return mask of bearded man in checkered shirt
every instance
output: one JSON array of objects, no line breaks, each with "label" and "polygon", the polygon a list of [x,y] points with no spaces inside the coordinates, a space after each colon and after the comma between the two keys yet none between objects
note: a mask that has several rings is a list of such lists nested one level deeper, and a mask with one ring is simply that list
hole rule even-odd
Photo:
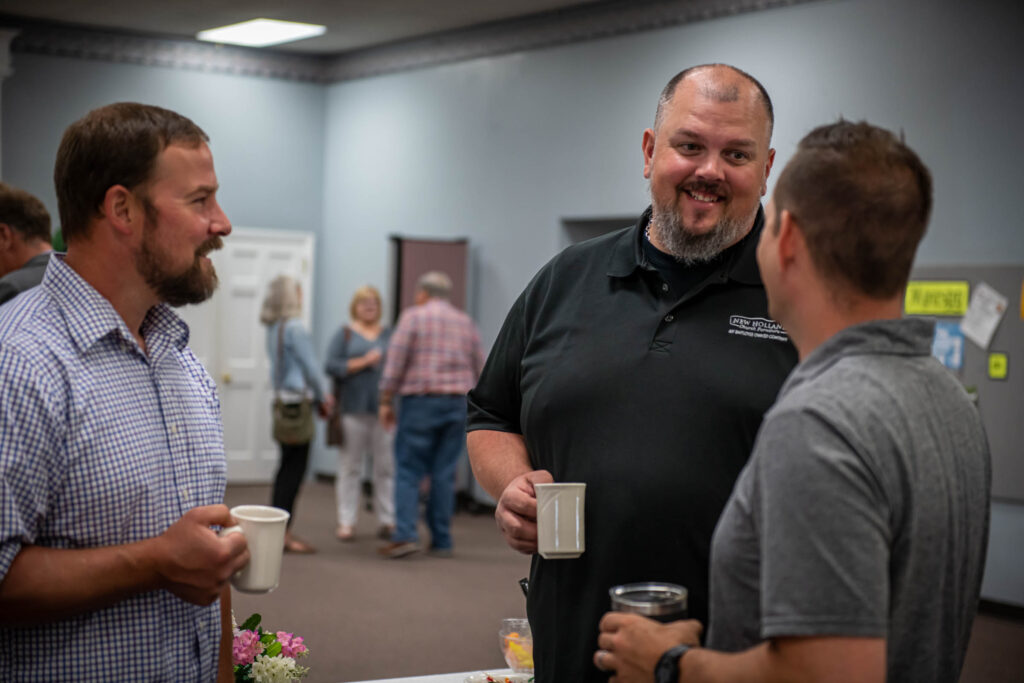
[{"label": "bearded man in checkered shirt", "polygon": [[220,409],[214,383],[187,346],[189,329],[170,307],[206,300],[217,284],[208,254],[232,228],[216,199],[218,185],[205,133],[185,117],[157,107],[122,102],[95,110],[68,128],[59,148],[54,177],[67,254],[52,256],[41,285],[0,308],[0,643],[0,681],[231,681],[229,578],[249,560],[242,535],[218,536],[215,527],[233,522],[223,500],[226,476]]}]

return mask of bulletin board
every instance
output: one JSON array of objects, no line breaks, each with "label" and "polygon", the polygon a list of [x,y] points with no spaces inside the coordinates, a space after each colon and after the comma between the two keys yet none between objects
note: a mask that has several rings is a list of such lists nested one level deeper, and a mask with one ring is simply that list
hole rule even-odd
[{"label": "bulletin board", "polygon": [[[986,350],[965,337],[960,369],[950,369],[976,397],[991,449],[993,477],[992,496],[998,499],[1024,503],[1024,298],[1024,266],[927,266],[913,269],[904,309],[910,315],[930,306],[941,312],[927,316],[939,322],[959,323],[964,315],[953,311],[962,308],[961,296],[974,296],[983,282],[1006,298],[1006,308]],[[916,300],[911,300],[912,292],[916,293]],[[935,283],[933,291],[927,290]]]}]

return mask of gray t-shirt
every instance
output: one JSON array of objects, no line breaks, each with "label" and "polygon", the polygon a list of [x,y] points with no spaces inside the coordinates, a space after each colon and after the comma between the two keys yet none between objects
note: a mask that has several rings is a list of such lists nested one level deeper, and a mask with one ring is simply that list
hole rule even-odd
[{"label": "gray t-shirt", "polygon": [[954,376],[930,356],[932,324],[920,319],[875,321],[848,328],[828,340],[793,371],[760,429],[753,453],[715,530],[711,559],[711,599],[708,647],[737,652],[774,636],[859,636],[887,638],[888,681],[957,681],[978,603],[988,532],[991,468],[987,442],[979,414]]}]

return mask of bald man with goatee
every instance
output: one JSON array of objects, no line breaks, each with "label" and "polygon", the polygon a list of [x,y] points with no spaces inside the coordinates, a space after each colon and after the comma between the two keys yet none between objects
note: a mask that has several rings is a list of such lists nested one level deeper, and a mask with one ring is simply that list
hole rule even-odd
[{"label": "bald man with goatee", "polygon": [[[770,318],[755,254],[764,219],[761,202],[775,155],[770,142],[774,116],[769,95],[755,78],[732,66],[713,64],[689,68],[671,79],[660,95],[652,127],[641,134],[642,170],[650,185],[650,205],[633,226],[568,248],[543,267],[512,306],[470,401],[468,445],[475,476],[497,500],[496,524],[512,549],[533,555],[527,609],[533,632],[537,682],[600,682],[608,679],[591,661],[599,618],[608,608],[610,587],[633,582],[664,581],[688,588],[690,615],[705,617],[708,609],[708,566],[711,535],[735,481],[748,458],[763,415],[797,358],[786,332]],[[586,483],[585,553],[577,559],[544,559],[537,554],[535,484],[554,481]]]}]

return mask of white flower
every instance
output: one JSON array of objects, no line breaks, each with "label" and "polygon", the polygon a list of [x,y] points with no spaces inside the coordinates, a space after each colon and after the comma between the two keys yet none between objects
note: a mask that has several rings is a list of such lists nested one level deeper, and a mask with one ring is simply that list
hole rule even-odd
[{"label": "white flower", "polygon": [[256,683],[289,683],[300,675],[296,670],[295,659],[281,656],[270,657],[258,655],[252,665],[251,674]]}]

